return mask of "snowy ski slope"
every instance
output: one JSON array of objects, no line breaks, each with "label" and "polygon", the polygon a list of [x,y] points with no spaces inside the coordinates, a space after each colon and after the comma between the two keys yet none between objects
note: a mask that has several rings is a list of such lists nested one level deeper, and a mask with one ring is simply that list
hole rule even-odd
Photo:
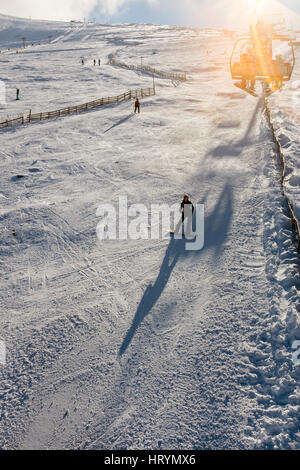
[{"label": "snowy ski slope", "polygon": [[[7,86],[7,104],[0,109],[1,118],[20,113],[46,111],[152,85],[151,76],[108,65],[112,53],[125,63],[146,64],[163,71],[188,72],[189,82],[181,84],[157,78],[157,96],[143,100],[141,115],[133,115],[133,102],[126,102],[89,112],[1,131],[0,138],[0,302],[0,338],[7,346],[7,364],[0,366],[0,449],[208,449],[299,448],[300,369],[292,363],[292,342],[300,338],[298,257],[280,192],[279,167],[261,102],[233,88],[227,63],[234,40],[224,33],[152,25],[79,25],[71,32],[68,24],[29,22],[10,19],[11,46],[22,28],[33,32],[36,40],[53,35],[52,43],[0,55],[1,78]],[[119,196],[127,196],[129,204],[177,203],[187,191],[194,202],[205,203],[205,248],[199,252],[185,252],[183,242],[171,240],[99,241],[96,236],[97,206],[108,201],[117,205]],[[274,95],[270,101],[289,156],[291,194],[299,211],[300,204],[297,119],[285,110],[291,108],[291,88]],[[4,32],[0,37],[0,50],[8,45]],[[21,89],[21,101],[15,102],[15,87]],[[93,59],[101,58],[103,66],[93,66]],[[296,79],[300,73],[300,58],[298,53]],[[0,30],[8,20],[0,16]]]}]

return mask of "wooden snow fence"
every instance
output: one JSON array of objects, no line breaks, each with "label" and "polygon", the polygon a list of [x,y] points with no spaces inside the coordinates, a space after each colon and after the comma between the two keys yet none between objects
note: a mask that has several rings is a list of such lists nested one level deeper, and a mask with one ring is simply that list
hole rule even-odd
[{"label": "wooden snow fence", "polygon": [[110,65],[113,65],[125,68],[131,70],[144,71],[162,78],[173,80],[183,81],[187,81],[187,77],[186,73],[171,73],[163,72],[149,66],[145,66],[141,65],[142,66],[129,65],[123,62],[116,60],[113,55],[110,61]]},{"label": "wooden snow fence", "polygon": [[58,110],[46,112],[32,113],[31,110],[27,116],[20,116],[12,119],[8,119],[0,123],[0,129],[2,129],[27,123],[65,116],[86,111],[104,106],[118,103],[122,101],[134,99],[147,97],[155,95],[155,88],[146,88],[144,89],[131,90],[123,94],[112,97],[107,97],[103,98],[79,105],[66,107]]}]

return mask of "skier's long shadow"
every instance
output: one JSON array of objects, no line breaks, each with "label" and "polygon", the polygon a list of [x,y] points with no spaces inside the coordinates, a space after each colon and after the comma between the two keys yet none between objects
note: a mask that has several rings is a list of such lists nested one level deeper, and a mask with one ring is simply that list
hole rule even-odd
[{"label": "skier's long shadow", "polygon": [[176,240],[172,238],[167,249],[159,274],[153,286],[151,283],[147,288],[139,305],[132,324],[124,339],[119,351],[119,355],[123,354],[131,342],[134,335],[137,329],[147,315],[154,306],[160,297],[164,289],[167,284],[172,272],[185,248],[185,240]]},{"label": "skier's long shadow", "polygon": [[105,131],[103,132],[105,133],[109,132],[112,129],[124,123],[130,119],[135,115],[131,114],[127,116],[122,119],[113,125]]},{"label": "skier's long shadow", "polygon": [[[186,239],[179,240],[171,239],[168,247],[159,273],[154,285],[150,284],[147,288],[138,307],[131,326],[126,335],[119,350],[120,357],[124,353],[130,344],[134,336],[136,331],[144,319],[150,312],[162,294],[177,263],[179,259],[192,256],[198,257],[202,254],[204,250],[210,247],[214,247],[215,251],[214,255],[217,257],[223,244],[226,239],[231,222],[232,212],[232,189],[228,183],[224,188],[221,194],[213,212],[205,221],[205,229],[207,241],[202,251],[186,251]],[[203,203],[206,201],[200,201]]]}]

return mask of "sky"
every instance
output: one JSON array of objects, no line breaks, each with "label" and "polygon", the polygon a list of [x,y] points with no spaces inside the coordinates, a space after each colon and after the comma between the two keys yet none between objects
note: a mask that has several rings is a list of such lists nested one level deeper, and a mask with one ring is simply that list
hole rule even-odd
[{"label": "sky", "polygon": [[167,24],[183,26],[202,27],[234,28],[239,26],[243,27],[248,24],[255,1],[262,2],[269,11],[276,11],[284,6],[290,10],[290,21],[294,21],[296,27],[300,26],[297,16],[300,12],[300,0],[284,0],[280,1],[270,0],[42,0],[0,0],[0,13],[23,17],[29,17],[39,19],[55,19],[80,20],[84,18],[103,23],[144,23]]}]

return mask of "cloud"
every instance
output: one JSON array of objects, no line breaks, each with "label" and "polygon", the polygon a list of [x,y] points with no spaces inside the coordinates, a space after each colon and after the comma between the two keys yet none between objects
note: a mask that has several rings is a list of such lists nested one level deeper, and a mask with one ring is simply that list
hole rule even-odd
[{"label": "cloud", "polygon": [[[125,22],[147,22],[171,24],[190,26],[228,28],[245,27],[249,24],[254,0],[123,0],[5,0],[0,0],[0,13],[23,17],[29,17],[40,19],[81,19],[91,16],[97,17],[97,20]],[[285,16],[297,18],[296,14],[291,15],[289,10],[280,2],[273,0],[262,0],[266,7],[272,12],[284,9]],[[294,7],[299,6],[299,0],[283,0],[286,6]]]},{"label": "cloud", "polygon": [[98,2],[94,2],[98,5],[96,5],[99,9],[100,13],[101,13],[106,16],[112,16],[116,14],[124,5],[130,3],[131,0],[99,0]]},{"label": "cloud", "polygon": [[42,0],[0,0],[0,13],[21,17],[31,17],[37,19],[82,19],[83,17],[88,15],[97,4],[97,0]]},{"label": "cloud", "polygon": [[[251,20],[254,2],[253,0],[161,0],[103,0],[99,2],[100,14],[95,14],[99,20],[104,19],[104,21],[141,23],[146,22],[152,23],[175,24],[183,26],[205,27],[228,28],[248,28]],[[299,16],[287,7],[295,7],[297,0],[284,0],[284,6],[282,2],[275,0],[260,0],[265,11],[270,13],[279,12],[283,12],[289,27],[296,27],[300,26]]]},{"label": "cloud", "polygon": [[[42,0],[0,0],[0,13],[20,17],[31,17],[37,19],[81,19],[84,17],[88,17],[91,12],[98,10],[100,15],[109,16],[113,16],[122,9],[125,5],[129,5],[135,1],[133,0]],[[140,1],[154,6],[160,0],[140,0]]]},{"label": "cloud", "polygon": [[[167,9],[176,11],[176,17],[180,20],[180,24],[185,24],[191,26],[204,26],[222,28],[243,28],[248,27],[251,20],[254,3],[253,0],[187,0],[160,0],[160,4],[161,13],[165,13],[165,18],[167,15]],[[276,0],[261,0],[260,7],[261,13],[282,13],[289,24],[295,22],[299,24],[299,18],[297,14],[285,6],[280,2]]]}]

